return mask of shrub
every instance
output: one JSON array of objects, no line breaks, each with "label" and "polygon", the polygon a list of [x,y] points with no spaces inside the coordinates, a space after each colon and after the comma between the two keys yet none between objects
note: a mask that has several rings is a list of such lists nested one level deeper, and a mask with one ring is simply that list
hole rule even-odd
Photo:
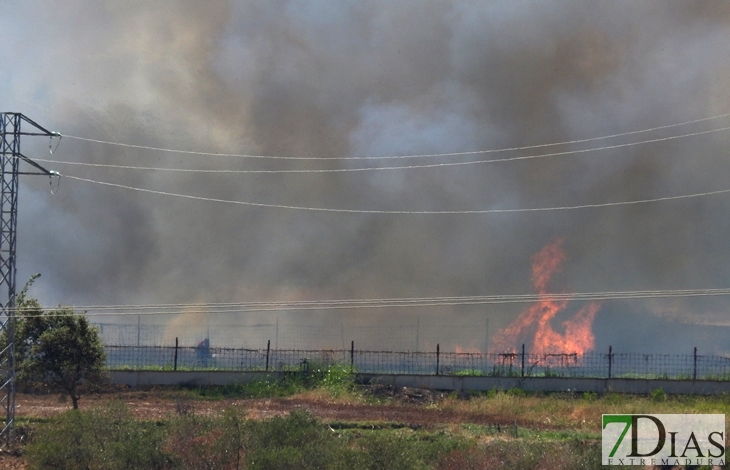
[{"label": "shrub", "polygon": [[161,429],[153,424],[134,421],[124,404],[112,402],[104,406],[85,411],[69,410],[40,427],[27,449],[28,459],[34,469],[90,469],[119,470],[132,468],[139,469],[163,469],[170,462],[161,449],[163,434]]},{"label": "shrub", "polygon": [[339,365],[330,365],[323,369],[323,373],[316,386],[325,388],[336,394],[351,391],[354,387],[354,375],[347,366]]},{"label": "shrub", "polygon": [[299,462],[302,468],[328,468],[327,456],[331,451],[331,439],[324,427],[318,423],[316,419],[304,411],[294,411],[285,417],[275,417],[266,421],[251,423],[251,443],[252,453],[249,460],[252,469],[257,468],[277,468],[274,464],[278,462],[282,468],[297,468],[295,463]]},{"label": "shrub", "polygon": [[210,419],[198,416],[193,412],[180,414],[168,424],[167,434],[165,439],[164,450],[174,464],[173,468],[188,469],[192,470],[201,469],[219,468],[220,463],[211,452],[213,445],[219,437],[220,432],[215,427]]},{"label": "shrub", "polygon": [[414,450],[412,445],[409,446],[407,441],[403,438],[395,438],[384,436],[371,436],[362,445],[365,447],[367,456],[367,464],[366,468],[373,470],[405,469],[418,469],[427,468],[425,463],[417,454]]},{"label": "shrub", "polygon": [[600,442],[588,442],[574,441],[558,443],[554,442],[543,442],[522,439],[509,441],[495,440],[481,446],[453,451],[441,457],[435,466],[436,470],[479,470],[487,468],[497,468],[507,470],[520,470],[528,468],[567,470],[601,469],[601,455]]},{"label": "shrub", "polygon": [[657,388],[650,393],[650,397],[652,401],[657,402],[661,402],[666,401],[667,397],[666,393],[660,388]]},{"label": "shrub", "polygon": [[508,390],[506,394],[517,397],[524,397],[528,394],[525,390],[515,387]]}]

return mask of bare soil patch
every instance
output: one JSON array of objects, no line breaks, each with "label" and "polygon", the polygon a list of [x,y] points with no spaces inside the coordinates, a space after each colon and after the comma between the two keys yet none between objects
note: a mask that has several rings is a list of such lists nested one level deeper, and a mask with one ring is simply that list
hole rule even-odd
[{"label": "bare soil patch", "polygon": [[7,470],[23,470],[27,468],[27,464],[24,457],[20,453],[16,452],[10,452],[0,451],[0,469]]},{"label": "bare soil patch", "polygon": [[[84,396],[80,402],[80,409],[86,409],[111,400],[123,401],[137,419],[162,420],[173,414],[192,412],[203,415],[212,415],[220,413],[227,408],[234,407],[245,410],[250,418],[263,419],[287,414],[296,409],[304,409],[325,422],[348,421],[397,423],[416,428],[448,424],[471,423],[489,425],[514,425],[515,417],[456,410],[445,410],[433,405],[444,397],[437,392],[420,389],[396,389],[378,388],[370,392],[377,396],[395,398],[385,404],[367,404],[330,401],[315,397],[299,396],[281,398],[188,400],[174,396],[168,392],[146,391],[127,391]],[[16,416],[26,418],[46,418],[54,416],[71,408],[71,404],[61,402],[57,396],[45,395],[18,394]],[[518,426],[528,424],[517,421]],[[535,423],[529,423],[533,428]]]}]

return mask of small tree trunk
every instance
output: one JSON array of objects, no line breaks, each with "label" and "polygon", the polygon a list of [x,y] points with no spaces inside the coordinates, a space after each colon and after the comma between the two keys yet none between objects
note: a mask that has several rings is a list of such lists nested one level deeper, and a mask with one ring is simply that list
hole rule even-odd
[{"label": "small tree trunk", "polygon": [[73,393],[70,394],[72,401],[73,409],[78,410],[78,402],[80,397]]}]

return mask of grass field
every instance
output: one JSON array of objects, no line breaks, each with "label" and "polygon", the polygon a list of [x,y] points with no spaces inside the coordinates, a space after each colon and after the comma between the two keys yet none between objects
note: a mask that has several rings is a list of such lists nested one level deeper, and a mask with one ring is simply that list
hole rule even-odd
[{"label": "grass field", "polygon": [[287,380],[222,387],[192,388],[163,388],[140,391],[117,391],[84,398],[81,412],[65,411],[54,397],[20,396],[19,423],[22,435],[28,436],[17,461],[29,468],[145,468],[352,469],[435,469],[439,470],[496,468],[515,469],[600,469],[600,427],[601,413],[730,413],[730,396],[668,396],[658,389],[648,396],[559,393],[555,394],[526,393],[518,389],[480,393],[447,394],[426,390],[354,385],[345,370],[334,368],[314,371],[307,381],[295,376]]}]

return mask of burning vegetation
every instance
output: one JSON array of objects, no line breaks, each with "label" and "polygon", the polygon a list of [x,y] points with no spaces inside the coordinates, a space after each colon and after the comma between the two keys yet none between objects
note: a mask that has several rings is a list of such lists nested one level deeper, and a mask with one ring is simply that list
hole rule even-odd
[{"label": "burning vegetation", "polygon": [[493,351],[501,353],[515,351],[520,343],[525,343],[533,354],[582,354],[594,348],[594,336],[592,330],[593,319],[600,308],[600,302],[590,302],[562,324],[564,330],[562,334],[554,329],[552,323],[556,315],[565,309],[569,301],[563,297],[559,299],[552,298],[548,288],[553,275],[560,271],[567,257],[562,247],[562,239],[556,239],[547,245],[539,252],[532,256],[532,281],[535,289],[539,295],[539,300],[521,313],[510,325],[499,332],[493,346]]}]

